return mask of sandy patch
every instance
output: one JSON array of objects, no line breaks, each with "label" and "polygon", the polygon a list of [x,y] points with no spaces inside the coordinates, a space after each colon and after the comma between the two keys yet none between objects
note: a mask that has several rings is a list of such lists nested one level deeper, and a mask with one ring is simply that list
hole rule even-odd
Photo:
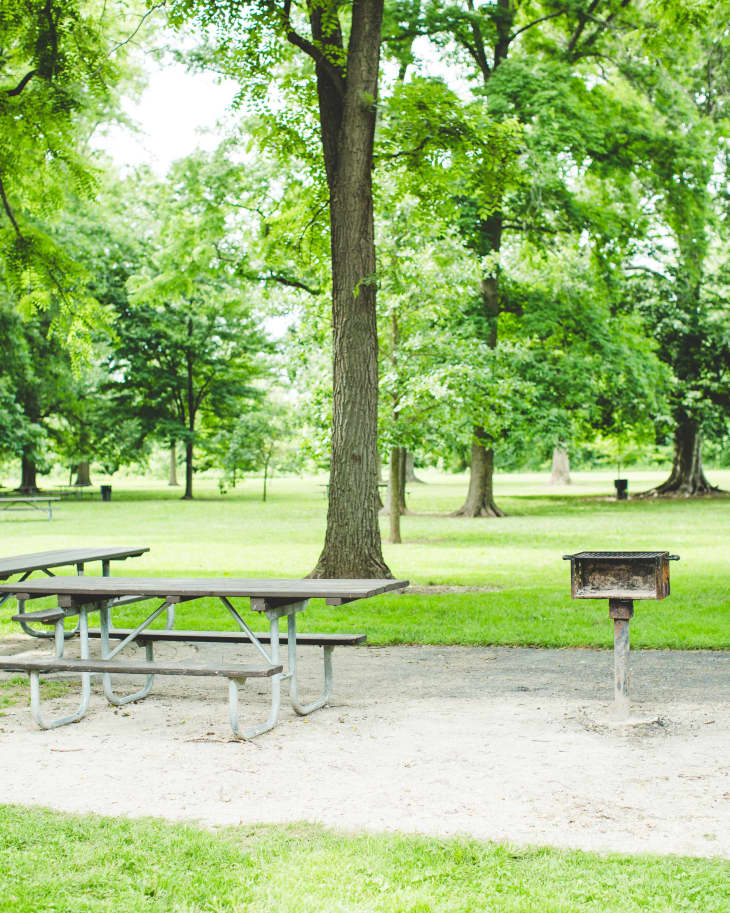
[{"label": "sandy patch", "polygon": [[[346,648],[335,652],[335,692],[331,705],[303,720],[284,705],[278,728],[251,743],[229,742],[226,682],[159,677],[148,700],[116,711],[107,704],[96,681],[89,714],[81,723],[46,732],[37,729],[25,707],[11,708],[0,720],[0,801],[45,805],[68,811],[199,820],[208,826],[307,819],[337,828],[411,831],[439,835],[467,834],[484,838],[589,849],[730,856],[730,654],[643,652],[632,656],[632,693],[638,713],[653,723],[618,729],[609,724],[613,661],[610,652],[442,647]],[[245,723],[266,717],[266,685],[247,684],[241,710]],[[319,650],[301,650],[301,675],[304,698],[317,690],[320,671]],[[194,651],[213,660],[222,657],[220,648],[166,647],[159,654],[180,658]],[[28,640],[6,638],[1,652],[28,650]],[[46,710],[58,712],[71,704],[68,697],[51,702]]]}]

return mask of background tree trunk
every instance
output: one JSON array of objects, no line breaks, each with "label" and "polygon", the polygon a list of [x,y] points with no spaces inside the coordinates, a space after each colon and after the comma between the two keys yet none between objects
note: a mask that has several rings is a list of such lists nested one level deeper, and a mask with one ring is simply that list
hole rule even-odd
[{"label": "background tree trunk", "polygon": [[87,460],[82,460],[77,464],[76,471],[76,478],[74,484],[76,486],[91,486],[90,473],[90,462]]},{"label": "background tree trunk", "polygon": [[176,449],[176,444],[173,440],[170,445],[169,454],[169,477],[168,486],[175,487],[179,485],[177,478]]},{"label": "background tree trunk", "polygon": [[192,440],[187,440],[185,448],[185,491],[182,499],[193,499],[193,462],[194,446]]},{"label": "background tree trunk", "polygon": [[390,452],[389,506],[390,524],[390,542],[395,543],[401,543],[400,519],[401,515],[400,504],[400,496],[403,462],[401,453],[403,448],[393,447]]},{"label": "background tree trunk", "polygon": [[491,448],[487,448],[478,440],[487,438],[482,428],[477,427],[473,430],[475,439],[472,443],[470,481],[466,500],[460,509],[451,516],[480,517],[501,517],[506,516],[495,503],[493,493],[494,452]]},{"label": "background tree trunk", "polygon": [[[322,578],[380,578],[392,576],[383,558],[378,519],[378,453],[377,449],[378,351],[375,303],[376,281],[372,188],[372,163],[382,18],[382,0],[354,0],[345,76],[340,86],[324,63],[316,64],[322,143],[330,196],[331,252],[333,287],[332,321],[333,333],[333,415],[330,480],[327,525],[323,550],[310,576]],[[314,39],[332,41],[332,23],[323,21],[322,7],[314,7],[310,19]]]},{"label": "background tree trunk", "polygon": [[406,483],[426,484],[421,479],[416,476],[414,466],[414,456],[412,452],[405,450],[405,469],[403,481],[404,487]]},{"label": "background tree trunk", "polygon": [[682,495],[689,496],[709,493],[718,489],[710,484],[704,474],[702,466],[702,438],[697,423],[686,416],[681,416],[677,424],[674,437],[674,455],[672,468],[669,479],[646,494],[655,495]]},{"label": "background tree trunk", "polygon": [[30,494],[39,492],[37,484],[36,473],[36,465],[34,460],[24,454],[21,457],[21,483],[17,491],[24,494]]},{"label": "background tree trunk", "polygon": [[571,483],[568,452],[559,444],[553,448],[550,482],[551,485],[566,485]]}]

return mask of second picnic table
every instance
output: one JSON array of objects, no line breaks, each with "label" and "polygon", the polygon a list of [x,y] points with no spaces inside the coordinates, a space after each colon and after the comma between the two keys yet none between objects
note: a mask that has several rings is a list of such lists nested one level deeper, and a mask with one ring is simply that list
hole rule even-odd
[{"label": "second picnic table", "polygon": [[[288,680],[291,704],[295,712],[303,716],[325,705],[332,687],[331,653],[335,646],[364,642],[364,634],[297,635],[296,618],[312,598],[322,598],[333,606],[405,588],[409,581],[384,579],[295,579],[67,577],[0,585],[0,593],[11,593],[24,602],[37,597],[58,596],[58,607],[15,616],[16,620],[28,620],[55,625],[55,655],[43,658],[0,656],[0,669],[29,673],[31,688],[31,710],[40,728],[52,728],[81,719],[89,705],[91,673],[102,673],[106,699],[116,706],[147,697],[156,674],[222,676],[229,681],[229,716],[235,736],[248,739],[274,728],[278,718],[282,681]],[[231,663],[212,665],[161,662],[154,659],[153,644],[161,642],[252,644],[263,661],[254,666]],[[235,622],[238,631],[186,631],[149,629],[157,617],[177,604],[204,598],[217,598]],[[78,710],[69,716],[49,721],[42,716],[40,708],[39,673],[76,671],[81,675],[82,695]],[[238,686],[247,678],[269,678],[271,682],[271,707],[267,722],[241,732],[238,719]],[[321,697],[308,704],[300,703],[297,682],[297,644],[323,646],[325,688]],[[117,604],[152,599],[163,600],[135,629],[115,630],[110,625],[110,609]],[[247,597],[253,610],[267,616],[269,632],[256,634],[239,614],[232,600]],[[80,659],[64,658],[65,637],[64,620],[69,616],[79,616]],[[131,695],[117,696],[110,681],[113,673],[147,676],[145,686]],[[147,660],[127,662],[116,659],[121,650],[132,643],[145,648]],[[98,637],[101,641],[101,658],[90,657],[89,640]],[[100,629],[89,630],[88,615],[99,611]],[[287,641],[287,672],[281,664],[280,642]],[[280,633],[279,620],[287,618],[287,634]]]},{"label": "second picnic table", "polygon": [[[131,557],[138,557],[149,551],[148,546],[98,546],[96,547],[76,547],[24,554],[0,558],[0,580],[6,580],[10,577],[20,575],[19,583],[26,581],[34,572],[41,572],[49,577],[54,577],[53,570],[63,567],[75,567],[77,575],[84,575],[86,565],[91,562],[100,561],[102,565],[102,576],[109,576],[111,561],[124,560]],[[21,626],[26,633],[36,637],[47,635],[29,627],[26,621],[20,621]],[[0,599],[0,606],[14,594],[7,592]],[[19,603],[19,614],[24,613],[24,603],[21,599]]]}]

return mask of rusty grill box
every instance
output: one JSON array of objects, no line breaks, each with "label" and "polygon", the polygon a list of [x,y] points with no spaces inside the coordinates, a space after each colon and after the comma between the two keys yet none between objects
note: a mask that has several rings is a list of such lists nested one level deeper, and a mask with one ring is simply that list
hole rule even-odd
[{"label": "rusty grill box", "polygon": [[678,560],[678,556],[671,555],[666,551],[585,551],[563,557],[571,562],[571,598],[581,598],[621,600],[651,599],[660,600],[670,595],[669,560]]}]

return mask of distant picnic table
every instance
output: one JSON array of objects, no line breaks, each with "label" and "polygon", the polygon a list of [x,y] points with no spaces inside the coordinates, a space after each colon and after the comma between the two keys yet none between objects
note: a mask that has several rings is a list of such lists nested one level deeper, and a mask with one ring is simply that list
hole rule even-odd
[{"label": "distant picnic table", "polygon": [[0,509],[5,510],[45,510],[40,504],[45,504],[46,506],[48,521],[52,520],[52,502],[56,502],[62,499],[57,496],[37,496],[22,496],[0,497],[0,504],[4,505]]}]

